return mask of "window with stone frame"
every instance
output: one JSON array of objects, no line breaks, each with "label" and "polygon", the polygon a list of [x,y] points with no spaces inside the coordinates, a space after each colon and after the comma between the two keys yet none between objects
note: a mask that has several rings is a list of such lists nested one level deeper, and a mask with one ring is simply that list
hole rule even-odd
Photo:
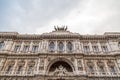
[{"label": "window with stone frame", "polygon": [[73,46],[71,42],[68,42],[67,45],[67,51],[71,52],[73,50]]},{"label": "window with stone frame", "polygon": [[103,52],[108,52],[108,47],[106,45],[102,45],[101,47]]},{"label": "window with stone frame", "polygon": [[37,53],[38,51],[38,46],[36,45],[35,44],[32,48],[33,53]]},{"label": "window with stone frame", "polygon": [[0,50],[3,50],[4,46],[5,45],[3,41],[1,41],[0,44]]},{"label": "window with stone frame", "polygon": [[92,46],[93,50],[93,52],[99,52],[99,49],[97,45],[93,45],[95,46]]},{"label": "window with stone frame", "polygon": [[109,71],[113,74],[117,73],[116,72],[115,64],[113,60],[108,60],[107,64],[108,64]]},{"label": "window with stone frame", "polygon": [[94,63],[90,60],[88,60],[87,64],[89,73],[92,74],[94,74]]},{"label": "window with stone frame", "polygon": [[59,42],[58,47],[58,51],[63,51],[64,50],[64,46],[63,42]]},{"label": "window with stone frame", "polygon": [[7,67],[7,71],[6,69],[7,73],[8,73],[12,71],[12,67],[14,66],[10,65]]},{"label": "window with stone frame", "polygon": [[33,72],[33,66],[31,64],[28,69],[28,72],[31,73]]},{"label": "window with stone frame", "polygon": [[50,42],[49,46],[49,50],[52,51],[56,50],[55,49],[55,45],[54,42]]},{"label": "window with stone frame", "polygon": [[21,47],[20,45],[15,45],[14,51],[17,52],[19,52]]},{"label": "window with stone frame", "polygon": [[18,73],[18,74],[22,72],[23,67],[21,65],[19,66],[18,67],[17,71]]},{"label": "window with stone frame", "polygon": [[25,53],[29,51],[29,46],[27,45],[25,45],[23,51],[24,53],[25,51]]},{"label": "window with stone frame", "polygon": [[93,66],[89,66],[89,71],[90,73],[94,73],[94,69]]},{"label": "window with stone frame", "polygon": [[109,66],[111,74],[112,73],[116,73],[115,67],[113,66]]},{"label": "window with stone frame", "polygon": [[85,53],[89,53],[90,51],[90,50],[89,46],[85,45],[87,46],[83,46],[83,47]]}]

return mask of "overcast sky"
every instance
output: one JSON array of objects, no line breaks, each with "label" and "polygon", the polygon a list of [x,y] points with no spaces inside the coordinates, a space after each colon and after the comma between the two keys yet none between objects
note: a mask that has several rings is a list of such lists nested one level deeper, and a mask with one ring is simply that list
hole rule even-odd
[{"label": "overcast sky", "polygon": [[52,26],[56,25],[60,26],[65,25],[67,25],[69,30],[72,32],[76,32],[82,34],[102,34],[105,32],[120,32],[120,0],[0,0],[0,31],[13,31],[21,33],[25,33],[36,34],[40,33],[49,32],[53,30],[55,28]]}]

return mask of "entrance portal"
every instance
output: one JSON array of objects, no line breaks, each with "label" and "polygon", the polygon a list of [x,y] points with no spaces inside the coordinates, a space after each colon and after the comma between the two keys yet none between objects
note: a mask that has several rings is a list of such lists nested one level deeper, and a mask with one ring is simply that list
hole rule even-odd
[{"label": "entrance portal", "polygon": [[[48,74],[56,76],[66,76],[73,75],[73,71],[71,66],[66,62],[62,61],[58,61],[53,64],[51,66],[49,70],[49,73]],[[55,79],[58,80],[66,80],[64,79]]]}]

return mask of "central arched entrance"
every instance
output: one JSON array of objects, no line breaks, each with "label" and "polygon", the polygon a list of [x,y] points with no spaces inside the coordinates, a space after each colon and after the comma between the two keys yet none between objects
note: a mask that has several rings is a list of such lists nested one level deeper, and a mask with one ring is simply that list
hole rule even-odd
[{"label": "central arched entrance", "polygon": [[[74,72],[74,70],[75,70],[73,65],[72,62],[71,62],[67,59],[61,58],[59,59],[55,59],[50,62],[48,66],[48,70],[47,68],[48,72],[48,75],[51,76],[52,79],[48,79],[51,80],[66,80],[65,77],[73,76]],[[63,77],[64,77],[64,78],[63,79]],[[68,80],[68,79],[67,78],[67,80]]]},{"label": "central arched entrance", "polygon": [[52,72],[56,70],[57,69],[61,69],[62,71],[63,68],[67,70],[69,72],[73,72],[72,67],[67,63],[63,61],[58,61],[56,62],[50,67],[49,72]]}]

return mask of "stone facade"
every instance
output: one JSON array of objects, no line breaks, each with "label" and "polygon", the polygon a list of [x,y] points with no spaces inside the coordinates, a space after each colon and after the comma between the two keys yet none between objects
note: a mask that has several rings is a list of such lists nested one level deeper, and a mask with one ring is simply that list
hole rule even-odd
[{"label": "stone facade", "polygon": [[73,33],[67,30],[67,27],[55,27],[55,30],[49,33],[38,34],[20,34],[16,32],[1,32],[0,35],[0,80],[120,80],[120,33],[118,32],[108,32],[103,35],[81,35],[78,33]]}]

